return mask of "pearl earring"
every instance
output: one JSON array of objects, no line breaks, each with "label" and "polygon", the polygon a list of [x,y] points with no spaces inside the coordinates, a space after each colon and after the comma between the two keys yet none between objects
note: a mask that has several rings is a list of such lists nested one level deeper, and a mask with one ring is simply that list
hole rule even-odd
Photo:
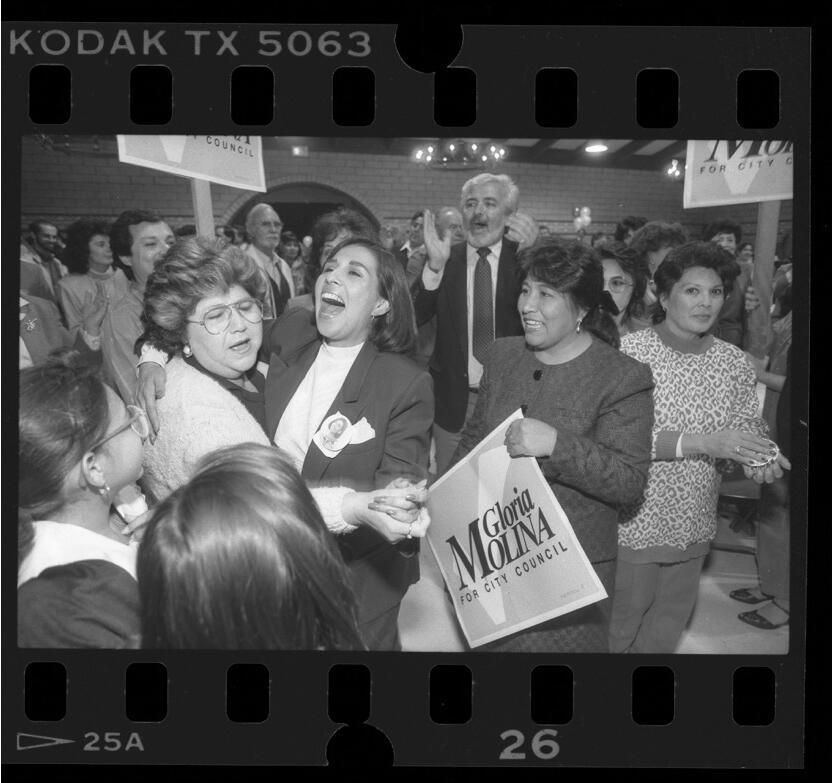
[{"label": "pearl earring", "polygon": [[190,357],[192,354],[192,350],[190,346],[188,345],[184,345],[186,346],[183,346],[182,352],[185,357]]},{"label": "pearl earring", "polygon": [[580,334],[582,329],[582,319],[578,319],[576,323],[576,334]]},{"label": "pearl earring", "polygon": [[105,483],[100,489],[99,487],[99,493],[103,496],[109,495],[110,491],[110,490],[109,486]]}]

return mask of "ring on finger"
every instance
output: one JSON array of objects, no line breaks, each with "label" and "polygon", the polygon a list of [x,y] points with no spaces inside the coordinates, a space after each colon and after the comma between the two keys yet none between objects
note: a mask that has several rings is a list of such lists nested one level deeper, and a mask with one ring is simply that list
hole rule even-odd
[{"label": "ring on finger", "polygon": [[412,535],[413,527],[415,523],[411,522],[409,525],[407,535],[406,533],[406,538],[408,539],[412,539]]}]

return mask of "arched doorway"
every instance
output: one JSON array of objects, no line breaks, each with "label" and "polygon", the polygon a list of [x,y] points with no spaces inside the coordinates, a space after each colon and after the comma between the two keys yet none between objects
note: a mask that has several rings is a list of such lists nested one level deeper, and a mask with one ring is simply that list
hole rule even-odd
[{"label": "arched doorway", "polygon": [[325,185],[305,182],[307,183],[288,183],[277,187],[265,194],[254,196],[235,212],[230,223],[244,226],[246,215],[255,203],[268,202],[279,214],[283,222],[285,230],[290,230],[300,237],[310,234],[315,221],[321,214],[343,207],[355,210],[366,217],[376,229],[380,228],[378,220],[363,204],[344,192]]}]

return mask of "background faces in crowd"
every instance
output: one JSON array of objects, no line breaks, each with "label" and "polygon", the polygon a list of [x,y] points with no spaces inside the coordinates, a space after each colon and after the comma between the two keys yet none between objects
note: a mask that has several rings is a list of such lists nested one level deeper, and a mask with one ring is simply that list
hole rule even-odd
[{"label": "background faces in crowd", "polygon": [[738,260],[748,263],[752,263],[754,259],[753,246],[748,242],[741,245],[737,254]]},{"label": "background faces in crowd", "polygon": [[[199,302],[189,320],[186,336],[194,357],[205,370],[231,380],[238,379],[254,365],[262,340],[262,309],[242,286],[235,284],[226,292],[206,297]],[[245,315],[237,309],[230,309],[230,319],[223,329],[215,324],[229,315],[229,311],[222,308],[227,305],[243,305]],[[250,319],[257,321],[253,324]]]},{"label": "background faces in crowd", "polygon": [[274,251],[280,241],[283,224],[278,214],[269,205],[258,205],[253,209],[246,226],[252,244],[263,252],[270,253]]},{"label": "background faces in crowd", "polygon": [[132,240],[130,257],[121,257],[121,261],[132,269],[135,281],[143,287],[155,265],[164,255],[168,249],[175,242],[175,237],[169,226],[163,221],[153,223],[143,222],[128,226]]},{"label": "background faces in crowd", "polygon": [[709,330],[718,316],[724,302],[725,292],[723,281],[714,269],[696,266],[687,269],[682,276],[673,286],[669,293],[659,296],[660,304],[665,310],[668,327],[676,334],[682,337],[691,338],[703,334]]},{"label": "background faces in crowd", "polygon": [[733,233],[727,232],[722,232],[713,236],[710,240],[729,252],[733,257],[736,253],[736,239]]},{"label": "background faces in crowd", "polygon": [[315,284],[315,299],[318,330],[330,345],[343,347],[354,346],[368,339],[374,318],[382,315],[390,309],[390,303],[379,295],[378,263],[373,252],[362,245],[346,245],[324,261],[322,271]]},{"label": "background faces in crowd", "polygon": [[508,215],[507,194],[506,187],[501,183],[493,181],[472,185],[463,196],[462,209],[463,224],[470,244],[474,247],[484,247],[493,245],[502,239]]},{"label": "background faces in crowd", "polygon": [[623,314],[628,306],[632,297],[634,282],[632,276],[624,271],[617,260],[609,258],[603,258],[602,263],[604,274],[604,290],[609,292],[618,310],[618,314]]},{"label": "background faces in crowd", "polygon": [[33,232],[33,239],[36,249],[52,254],[58,250],[59,244],[59,236],[57,227],[48,223],[37,223]]},{"label": "background faces in crowd", "polygon": [[414,216],[411,220],[408,232],[411,247],[415,248],[424,244],[424,215],[420,213]]},{"label": "background faces in crowd", "polygon": [[440,210],[435,221],[437,232],[440,238],[444,239],[447,232],[450,232],[452,245],[458,244],[464,242],[466,237],[462,214],[455,208],[451,207],[447,207]]},{"label": "background faces in crowd", "polygon": [[89,267],[92,271],[101,272],[107,271],[113,262],[113,255],[110,246],[110,240],[108,236],[100,234],[96,234],[89,240]]}]

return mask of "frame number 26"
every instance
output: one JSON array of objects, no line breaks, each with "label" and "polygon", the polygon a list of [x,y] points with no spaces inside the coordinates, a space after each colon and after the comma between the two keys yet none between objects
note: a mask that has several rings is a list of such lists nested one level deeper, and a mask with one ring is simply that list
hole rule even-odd
[{"label": "frame number 26", "polygon": [[[551,760],[558,755],[560,748],[554,738],[557,736],[557,731],[552,729],[542,729],[531,738],[531,748],[533,755],[542,760]],[[500,738],[508,743],[499,756],[500,760],[526,760],[526,754],[523,748],[525,737],[521,731],[514,729],[510,729],[500,733]]]}]

